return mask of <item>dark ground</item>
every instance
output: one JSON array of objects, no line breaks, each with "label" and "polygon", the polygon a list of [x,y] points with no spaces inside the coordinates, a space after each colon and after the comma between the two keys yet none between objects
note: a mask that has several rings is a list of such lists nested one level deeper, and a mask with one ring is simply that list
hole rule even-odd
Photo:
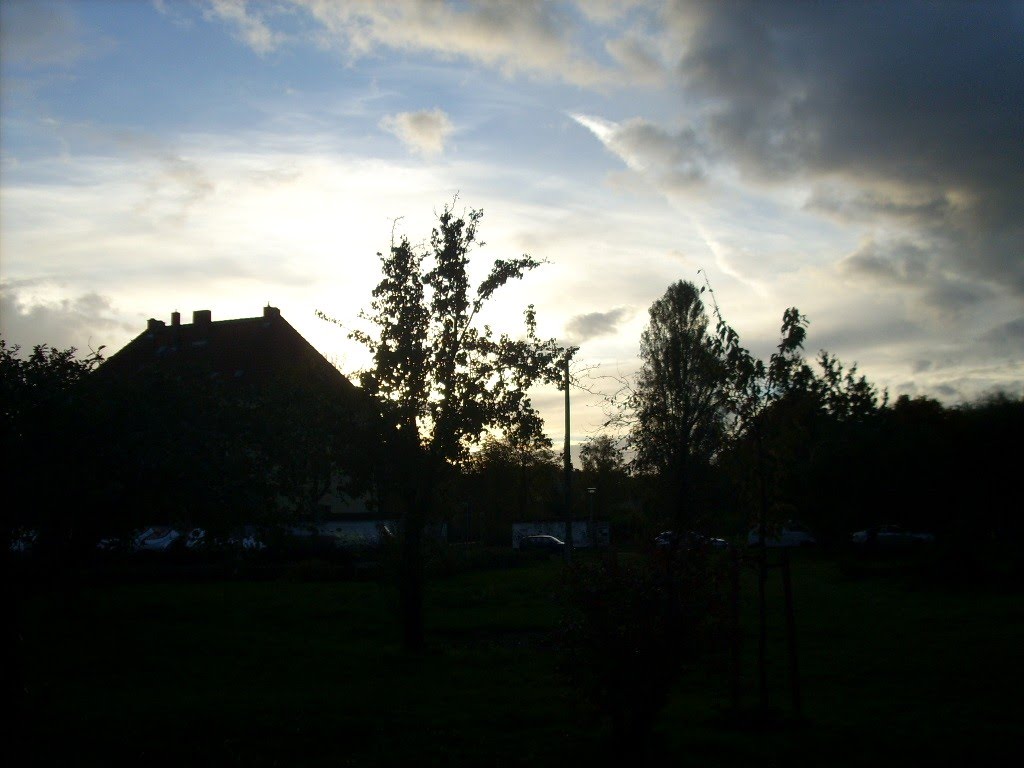
[{"label": "dark ground", "polygon": [[[22,629],[15,660],[25,690],[7,748],[22,764],[259,765],[604,765],[608,754],[604,735],[566,676],[555,638],[561,610],[563,567],[559,562],[538,560],[519,567],[466,571],[432,580],[428,596],[429,651],[409,658],[397,647],[393,589],[376,581],[328,581],[329,571],[307,564],[262,581],[85,583],[72,592],[8,582],[21,601]],[[775,721],[768,728],[754,725],[754,574],[744,574],[744,698],[741,713],[730,712],[727,677],[716,663],[689,666],[656,725],[649,754],[652,764],[743,765],[987,764],[1022,745],[1024,604],[1020,590],[927,586],[890,562],[847,564],[811,553],[794,561],[794,581],[805,719],[790,718],[779,578],[773,573],[771,600],[771,696]]]}]

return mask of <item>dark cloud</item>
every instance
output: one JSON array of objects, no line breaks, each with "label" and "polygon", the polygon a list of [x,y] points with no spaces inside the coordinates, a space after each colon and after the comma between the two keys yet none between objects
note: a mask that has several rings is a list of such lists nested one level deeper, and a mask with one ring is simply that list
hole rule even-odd
[{"label": "dark cloud", "polygon": [[831,179],[855,189],[846,199],[820,193],[810,204],[847,216],[887,215],[912,223],[947,242],[943,255],[960,271],[1024,292],[1024,142],[1021,138],[1024,118],[1024,9],[1014,2],[966,3],[889,2],[883,3],[717,2],[677,4],[667,17],[688,40],[679,67],[686,94],[706,103],[709,136],[749,175],[767,179]]},{"label": "dark cloud", "polygon": [[629,319],[634,314],[632,309],[621,307],[604,312],[597,312],[574,316],[566,324],[566,333],[571,343],[577,344],[595,337],[609,335],[616,331],[618,324]]},{"label": "dark cloud", "polygon": [[872,221],[881,216],[892,219],[901,219],[913,222],[924,220],[939,221],[954,214],[956,206],[947,194],[942,192],[925,191],[914,194],[906,191],[898,195],[892,190],[887,192],[875,189],[853,189],[831,185],[817,185],[805,205],[807,209],[831,214],[845,220],[862,221]]},{"label": "dark cloud", "polygon": [[915,293],[926,306],[934,310],[940,317],[950,320],[959,319],[965,312],[996,295],[992,287],[985,282],[961,275],[947,268],[943,261],[941,249],[930,249],[916,243],[905,240],[882,242],[872,240],[867,242],[839,263],[840,271],[850,276],[868,279],[883,287],[903,289]]},{"label": "dark cloud", "polygon": [[840,270],[848,274],[867,277],[895,284],[917,284],[928,276],[931,270],[929,255],[924,249],[912,242],[900,241],[884,244],[871,240],[840,262]]},{"label": "dark cloud", "polygon": [[936,281],[924,291],[922,297],[925,303],[938,311],[939,315],[948,320],[955,320],[962,317],[965,313],[993,296],[993,290],[983,284],[962,280],[949,280],[941,279]]},{"label": "dark cloud", "polygon": [[[33,302],[19,297],[17,287],[5,282],[0,288],[0,332],[9,343],[27,346],[42,343],[59,348],[75,347],[82,351],[107,345],[107,353],[112,352],[111,343],[116,345],[125,340],[136,327],[119,318],[110,298],[91,291],[73,298],[49,302]],[[20,286],[28,285],[27,281],[21,281]]]},{"label": "dark cloud", "polygon": [[1010,354],[1024,355],[1024,316],[992,328],[981,337],[981,341],[992,347],[998,352]]}]

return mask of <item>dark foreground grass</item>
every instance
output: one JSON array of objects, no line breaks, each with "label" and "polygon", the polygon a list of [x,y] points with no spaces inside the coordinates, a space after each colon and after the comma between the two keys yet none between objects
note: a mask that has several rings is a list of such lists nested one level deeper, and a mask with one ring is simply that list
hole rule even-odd
[{"label": "dark foreground grass", "polygon": [[[26,764],[255,765],[602,765],[606,742],[561,670],[554,630],[559,620],[562,566],[550,561],[517,568],[462,573],[432,582],[428,597],[429,651],[411,658],[398,648],[392,587],[372,582],[306,582],[286,581],[86,586],[73,597],[39,589],[26,596],[17,659],[25,689],[12,746]],[[768,728],[755,724],[753,578],[744,581],[743,701],[739,713],[729,708],[727,676],[719,659],[691,666],[655,727],[652,763],[703,765],[825,765],[986,763],[1021,743],[1024,607],[1020,595],[930,590],[873,572],[849,578],[831,561],[811,557],[796,562],[794,571],[805,718],[790,718],[779,581],[772,584],[771,702],[776,721]]]}]

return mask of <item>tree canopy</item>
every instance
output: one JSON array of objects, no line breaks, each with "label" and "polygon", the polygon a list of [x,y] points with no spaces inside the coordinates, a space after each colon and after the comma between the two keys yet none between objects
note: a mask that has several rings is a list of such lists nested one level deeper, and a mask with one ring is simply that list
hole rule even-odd
[{"label": "tree canopy", "polygon": [[352,335],[372,352],[373,365],[360,376],[365,390],[377,399],[384,421],[419,444],[438,460],[456,460],[495,428],[526,435],[541,434],[542,422],[528,395],[528,387],[539,381],[557,382],[558,365],[567,353],[554,339],[542,340],[536,335],[536,316],[532,305],[525,310],[525,336],[496,335],[490,327],[476,322],[482,308],[501,287],[541,265],[530,256],[495,260],[487,277],[472,291],[467,269],[472,251],[478,246],[477,229],[484,212],[472,209],[458,217],[450,206],[443,208],[426,249],[414,247],[405,235],[392,244],[387,256],[378,253],[384,277],[374,290],[370,311],[360,315],[374,326],[375,332],[356,331]]},{"label": "tree canopy", "polygon": [[710,461],[720,448],[725,424],[727,401],[727,371],[722,350],[713,334],[708,331],[709,320],[697,286],[688,281],[679,281],[669,286],[664,295],[650,306],[648,324],[641,337],[640,348],[641,369],[624,405],[632,416],[630,443],[636,454],[632,464],[638,469],[671,478],[673,515],[680,522],[688,522],[694,513],[695,490],[705,476]]},{"label": "tree canopy", "polygon": [[478,228],[483,212],[471,209],[458,216],[449,205],[439,214],[426,247],[415,247],[405,235],[392,243],[387,255],[380,254],[383,278],[373,291],[370,310],[361,315],[374,329],[352,334],[372,352],[372,366],[360,376],[366,392],[375,399],[383,428],[381,440],[388,462],[402,466],[392,474],[401,484],[406,501],[403,518],[402,596],[405,645],[415,647],[423,643],[421,615],[422,581],[421,538],[424,524],[433,513],[436,495],[444,472],[494,429],[528,441],[542,434],[542,421],[527,392],[538,381],[557,382],[559,370],[570,350],[562,349],[555,340],[538,338],[534,307],[525,309],[524,335],[517,338],[478,323],[481,310],[508,281],[518,280],[541,264],[528,255],[494,261],[486,277],[473,289],[468,271],[471,253],[480,246]]}]

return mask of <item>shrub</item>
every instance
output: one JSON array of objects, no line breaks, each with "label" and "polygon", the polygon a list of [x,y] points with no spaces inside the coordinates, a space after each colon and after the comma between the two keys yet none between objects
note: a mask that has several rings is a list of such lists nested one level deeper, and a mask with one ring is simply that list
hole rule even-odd
[{"label": "shrub", "polygon": [[607,731],[615,750],[635,757],[648,746],[650,731],[684,665],[693,664],[715,643],[722,628],[723,560],[705,552],[683,552],[669,564],[639,560],[622,562],[615,556],[575,565],[569,575],[561,642],[565,655],[564,668]]}]

